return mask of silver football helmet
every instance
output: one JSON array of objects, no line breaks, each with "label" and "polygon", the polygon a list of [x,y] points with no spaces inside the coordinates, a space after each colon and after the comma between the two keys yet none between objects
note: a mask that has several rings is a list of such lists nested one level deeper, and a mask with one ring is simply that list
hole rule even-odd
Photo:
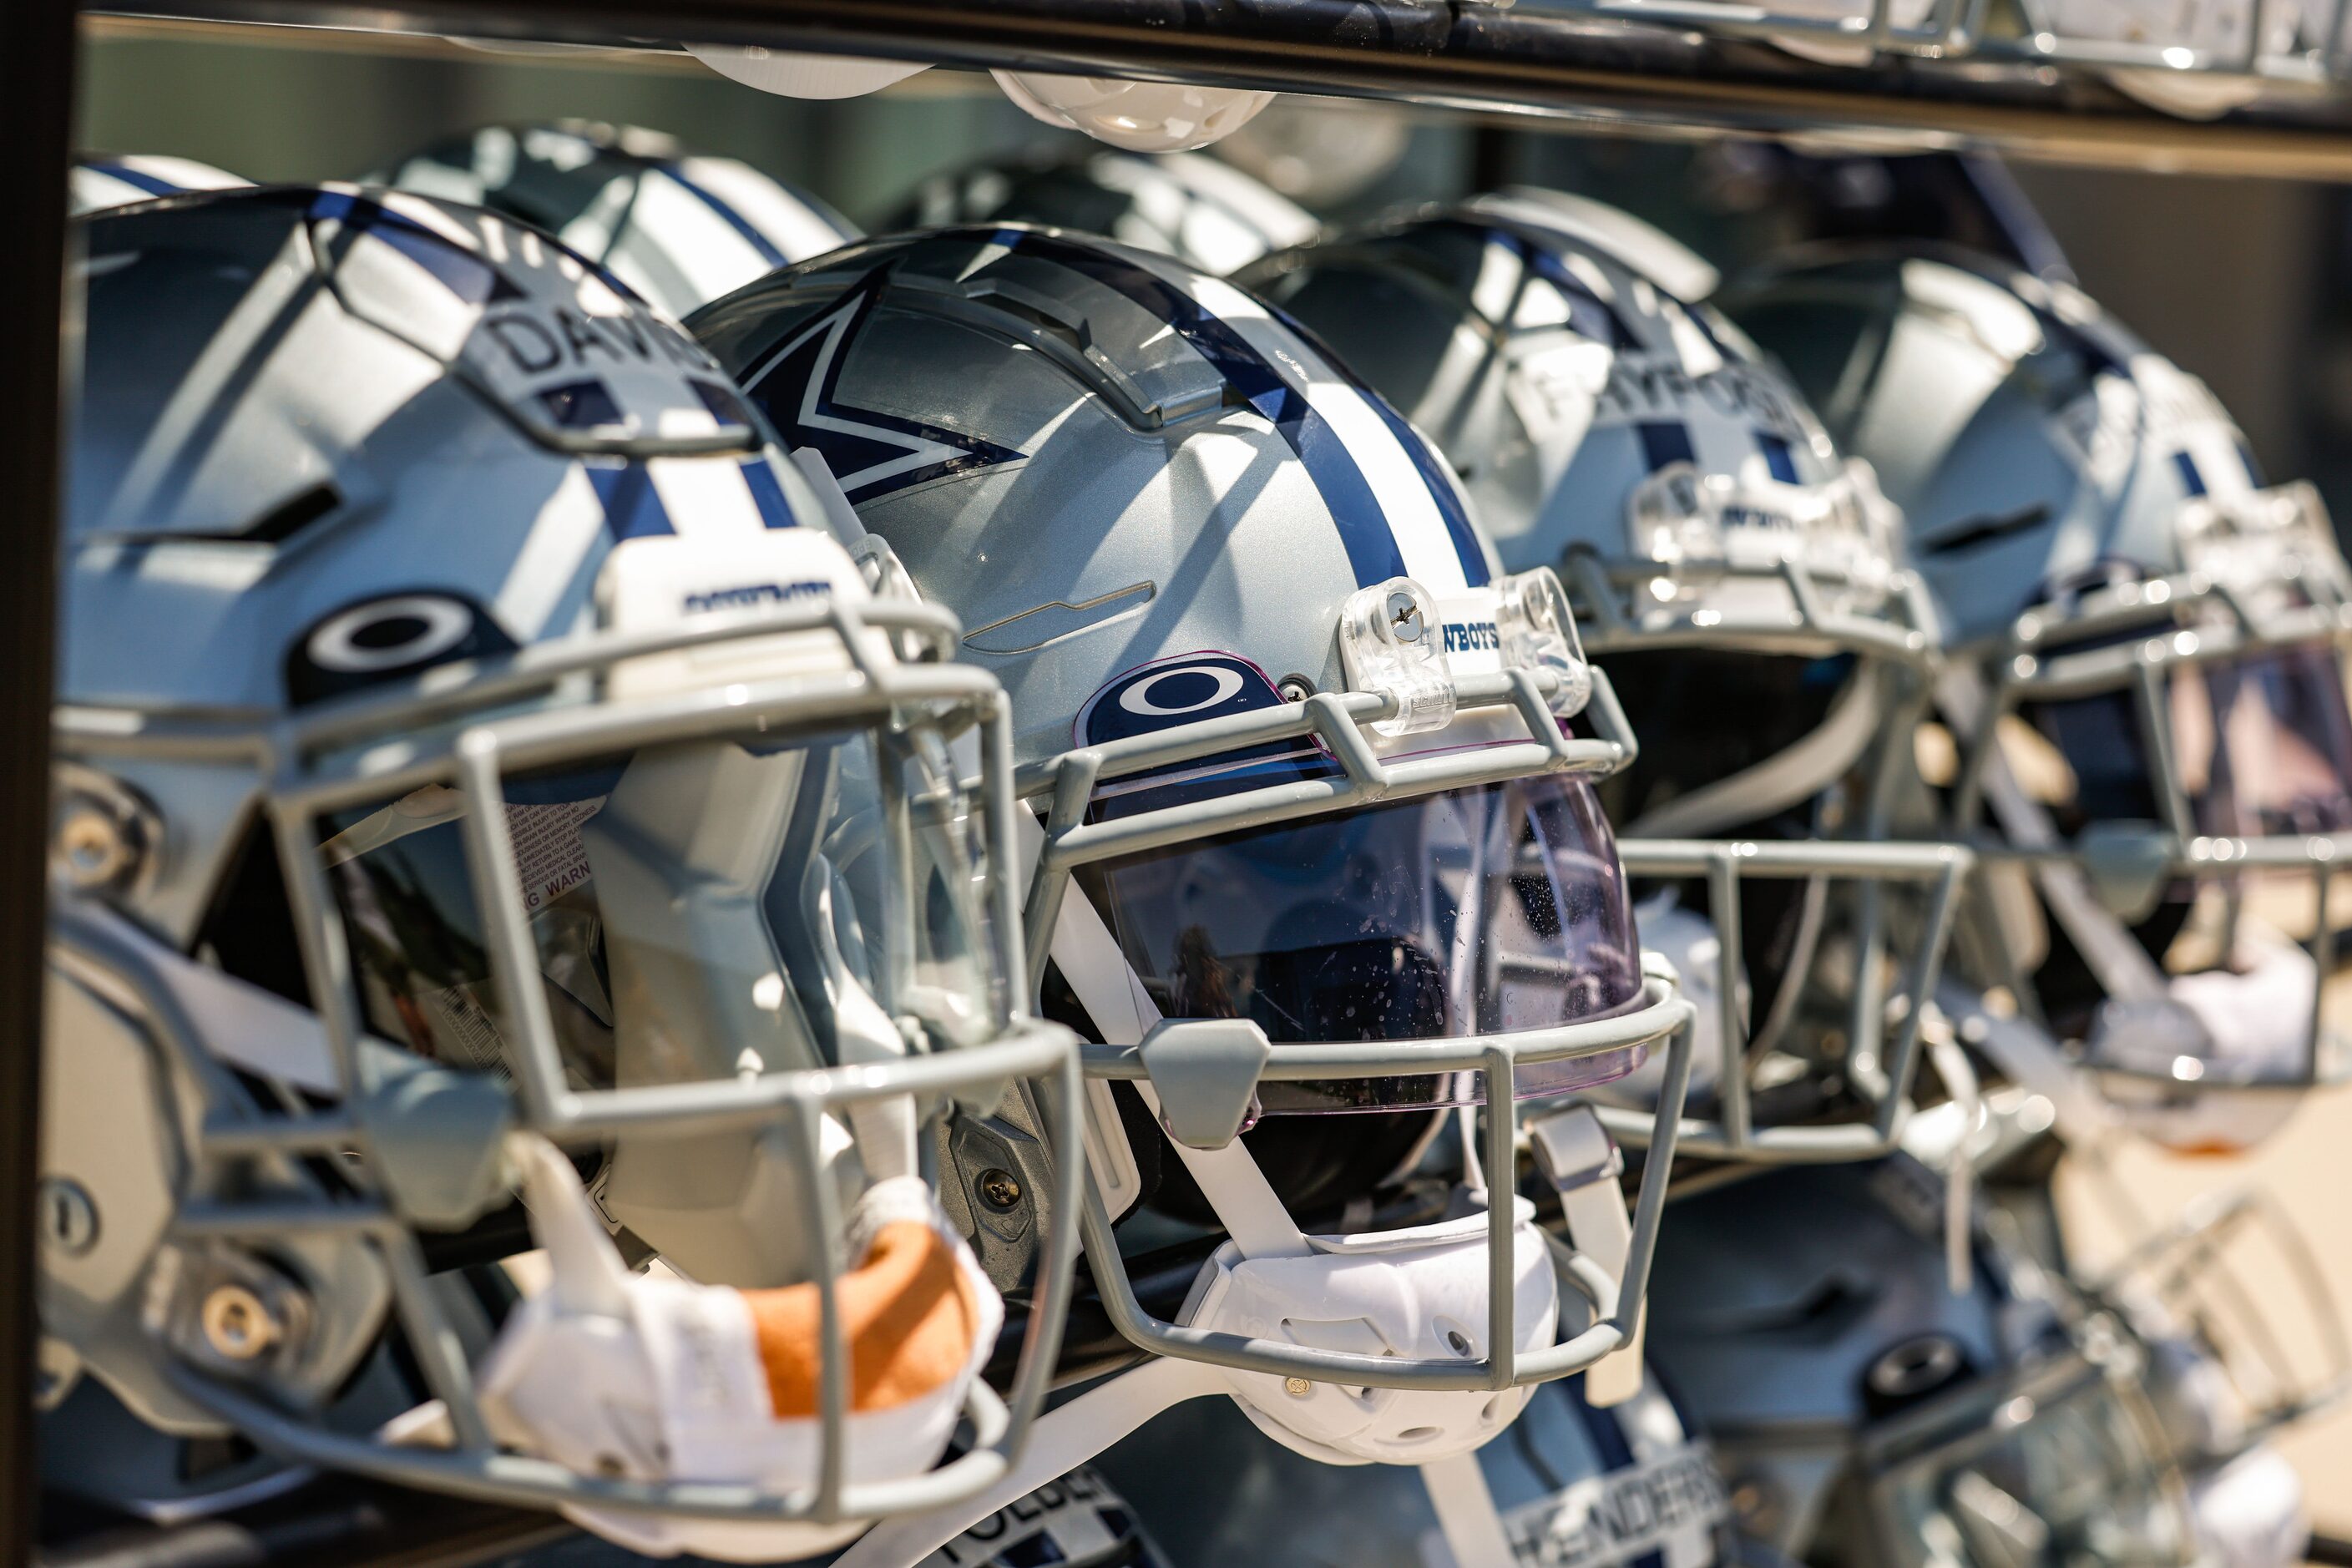
[{"label": "silver football helmet", "polygon": [[1815,394],[1832,427],[1874,464],[1906,519],[1914,558],[1946,614],[1955,657],[1922,757],[1960,830],[1991,827],[2023,866],[1991,868],[1982,983],[2002,984],[2084,1061],[2142,1132],[2184,1149],[2240,1149],[2275,1130],[2311,1085],[2342,1076],[2346,1054],[2318,1016],[2332,870],[2352,848],[2352,721],[2338,658],[2352,626],[2352,580],[2317,494],[2308,484],[2264,485],[2242,436],[2205,386],[2149,350],[2076,292],[1958,253],[1869,247],[1768,270],[1737,291],[1733,308]]},{"label": "silver football helmet", "polygon": [[[955,1107],[992,1108],[1011,1081],[1077,1073],[1070,1036],[1024,1016],[1003,694],[985,672],[951,661],[953,618],[896,590],[880,552],[835,536],[823,501],[695,342],[562,245],[493,213],[341,186],[211,193],[95,217],[83,227],[88,330],[66,532],[42,1201],[75,1217],[42,1252],[44,1361],[58,1395],[84,1369],[152,1428],[176,1435],[236,1433],[289,1460],[567,1513],[640,1549],[773,1560],[838,1544],[873,1516],[971,1494],[1001,1472],[1045,1391],[1076,1240],[1066,1215],[1035,1269],[1036,1312],[1012,1409],[979,1376],[1003,1316],[998,1296],[929,1184],[927,1128]],[[550,1279],[468,1356],[430,1263],[450,1234],[525,1210]],[[353,1427],[337,1392],[390,1335],[423,1373],[428,1402]],[[976,1442],[940,1467],[959,1422]]]},{"label": "silver football helmet", "polygon": [[[1673,1035],[1659,1118],[1669,1149],[1687,1061],[1686,1004],[1643,967],[1615,853],[1589,783],[1631,756],[1613,695],[1585,664],[1551,573],[1498,574],[1442,459],[1387,406],[1244,293],[1171,261],[1060,231],[999,225],[876,240],[778,275],[698,314],[692,327],[796,447],[823,460],[862,523],[887,541],[926,595],[964,616],[963,657],[1003,675],[1013,708],[1022,791],[1039,805],[1027,917],[1045,1011],[1090,1036],[1088,1258],[1109,1320],[1160,1360],[1046,1416],[1097,1446],[1173,1398],[1228,1393],[1276,1440],[1322,1459],[1415,1464],[1465,1453],[1509,1423],[1533,1384],[1569,1373],[1624,1345],[1664,1189],[1654,1160],[1621,1268],[1570,1254],[1568,1338],[1551,1257],[1514,1184],[1516,1100],[1565,1095],[1629,1071]],[[1172,1321],[1144,1307],[1122,1253],[1171,1242],[1197,1248]],[[1601,1179],[1623,1227],[1607,1137],[1582,1123],[1558,1131],[1563,1167]],[[1488,1107],[1481,1132],[1430,1151],[1462,1107]],[[1066,1465],[1093,1449],[1040,1442]]]},{"label": "silver football helmet", "polygon": [[1006,221],[1035,223],[1098,234],[1132,247],[1175,257],[1192,268],[1222,277],[1274,250],[1307,242],[1320,226],[1311,214],[1242,171],[1200,153],[1150,156],[1105,149],[1075,160],[1060,158],[1021,164],[989,163],[938,176],[919,187],[897,227]]},{"label": "silver football helmet", "polygon": [[210,164],[182,157],[149,154],[87,154],[76,157],[68,179],[68,209],[76,215],[194,191],[233,188],[250,183]]},{"label": "silver football helmet", "polygon": [[1794,1557],[1830,1568],[2006,1568],[2018,1564],[2189,1564],[2196,1549],[2185,1491],[2155,1416],[2138,1393],[2136,1347],[2107,1320],[2078,1321],[2067,1295],[2030,1262],[1979,1231],[1969,1289],[1953,1290],[1944,1247],[1946,1192],[1927,1169],[1899,1154],[1882,1162],[1763,1172],[1683,1200],[1659,1253],[1649,1342],[1664,1374],[1685,1395],[1716,1447],[1740,1528]]},{"label": "silver football helmet", "polygon": [[778,181],[738,160],[688,153],[667,134],[636,127],[565,121],[487,128],[437,142],[371,180],[445,200],[478,205],[554,235],[673,316],[681,316],[776,267],[808,258],[858,237],[859,229],[817,196]]},{"label": "silver football helmet", "polygon": [[[1951,845],[1891,842],[1902,738],[1927,694],[1937,631],[1866,466],[1843,461],[1801,398],[1718,315],[1685,299],[1712,285],[1707,265],[1630,215],[1581,199],[1527,190],[1486,196],[1274,257],[1238,276],[1325,340],[1429,433],[1461,474],[1507,566],[1559,570],[1592,653],[1636,714],[1664,715],[1632,767],[1602,787],[1626,868],[1656,889],[1640,908],[1644,938],[1676,960],[1702,1017],[1695,1072],[1714,1114],[1685,1131],[1685,1147],[1713,1155],[1767,1160],[1862,1157],[1886,1149],[1908,1106],[1923,999],[1931,994],[1966,852]],[[1631,1104],[1612,1112],[1612,1130],[1638,1138],[1643,1112]]]}]

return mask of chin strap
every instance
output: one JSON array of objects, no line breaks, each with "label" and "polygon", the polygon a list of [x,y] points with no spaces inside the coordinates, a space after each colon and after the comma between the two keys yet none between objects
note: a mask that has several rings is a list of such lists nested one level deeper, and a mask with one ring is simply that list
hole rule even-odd
[{"label": "chin strap", "polygon": [[1089,1460],[1169,1408],[1190,1399],[1231,1392],[1218,1370],[1204,1363],[1155,1357],[1138,1368],[1116,1376],[1039,1417],[1017,1465],[996,1485],[964,1501],[928,1512],[881,1521],[834,1561],[833,1568],[911,1568],[977,1523]]},{"label": "chin strap", "polygon": [[1955,1297],[1967,1295],[1973,1289],[1974,1144],[1984,1116],[1979,1083],[1966,1053],[1947,1022],[1939,1018],[1923,1021],[1923,1037],[1931,1060],[1961,1115],[1961,1128],[1949,1151],[1946,1169],[1945,1237],[1948,1289]]},{"label": "chin strap", "polygon": [[[1074,889],[1062,902],[1050,949],[1064,976],[1109,1046],[1136,1046],[1161,1021],[1160,1013],[1092,903]],[[1237,1140],[1218,1150],[1193,1149],[1171,1136],[1168,1141],[1245,1258],[1308,1257],[1310,1250],[1298,1227],[1253,1158]],[[1160,1100],[1149,1079],[1137,1079],[1133,1087],[1157,1120],[1160,1115]]]},{"label": "chin strap", "polygon": [[[1622,1188],[1623,1156],[1591,1106],[1578,1103],[1530,1122],[1527,1129],[1537,1163],[1559,1197],[1571,1247],[1597,1263],[1612,1278],[1622,1280],[1632,1239],[1632,1222]],[[1585,1374],[1585,1402],[1595,1408],[1609,1408],[1637,1396],[1643,1387],[1645,1310],[1636,1320],[1627,1343],[1591,1366]]]},{"label": "chin strap", "polygon": [[1516,1568],[1518,1560],[1514,1552],[1475,1452],[1423,1463],[1419,1470],[1455,1568]]}]

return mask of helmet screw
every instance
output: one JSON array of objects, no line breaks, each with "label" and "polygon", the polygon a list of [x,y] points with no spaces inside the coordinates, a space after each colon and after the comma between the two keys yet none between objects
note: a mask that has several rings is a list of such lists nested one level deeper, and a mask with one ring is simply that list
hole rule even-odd
[{"label": "helmet screw", "polygon": [[246,1362],[259,1356],[280,1337],[282,1327],[261,1299],[245,1285],[230,1283],[218,1286],[205,1300],[200,1316],[208,1345],[216,1352],[230,1361]]},{"label": "helmet screw", "polygon": [[1407,644],[1420,641],[1424,630],[1423,613],[1420,605],[1411,594],[1398,590],[1388,595],[1386,605],[1391,629],[1397,641]]},{"label": "helmet screw", "polygon": [[1301,675],[1291,675],[1284,678],[1277,685],[1277,691],[1285,702],[1291,703],[1302,702],[1314,694],[1316,689],[1312,682]]},{"label": "helmet screw", "polygon": [[1303,1398],[1307,1397],[1313,1392],[1314,1384],[1309,1379],[1295,1375],[1286,1378],[1284,1387],[1286,1394],[1293,1397]]},{"label": "helmet screw", "polygon": [[980,1173],[975,1184],[980,1194],[990,1206],[1000,1211],[1011,1210],[1022,1201],[1024,1190],[1016,1176],[1001,1168],[990,1168]]},{"label": "helmet screw", "polygon": [[112,881],[128,864],[131,855],[118,824],[89,803],[78,803],[65,812],[58,828],[58,847],[68,874],[79,887],[96,888]]},{"label": "helmet screw", "polygon": [[40,1182],[37,1203],[46,1241],[66,1257],[83,1257],[96,1246],[100,1219],[93,1201],[82,1185],[68,1178],[52,1176]]}]

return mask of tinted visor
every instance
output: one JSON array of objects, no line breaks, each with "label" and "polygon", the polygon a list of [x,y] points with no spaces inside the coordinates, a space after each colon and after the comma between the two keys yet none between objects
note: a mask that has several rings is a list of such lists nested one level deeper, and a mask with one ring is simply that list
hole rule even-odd
[{"label": "tinted visor", "polygon": [[[984,922],[981,824],[935,734],[846,731],[777,742],[758,738],[690,742],[501,781],[524,918],[568,1081],[583,1090],[790,1070],[938,1044],[971,1044],[989,1030],[995,1003]],[[490,971],[483,915],[489,896],[468,872],[463,826],[473,804],[461,791],[434,784],[388,804],[327,818],[321,854],[354,952],[366,1018],[373,1032],[451,1065],[509,1074],[510,1022]]]},{"label": "tinted visor", "polygon": [[[1255,830],[1078,869],[1080,888],[1104,915],[1146,990],[1165,1017],[1249,1017],[1276,1043],[1427,1039],[1541,1029],[1610,1015],[1635,1005],[1641,994],[1638,942],[1612,840],[1591,790],[1580,781],[1541,778],[1464,789]],[[1483,1100],[1477,1075],[1467,1072],[1307,1082],[1264,1081],[1259,1091],[1265,1114],[1307,1114],[1457,1105]],[[1645,1047],[1519,1068],[1518,1096],[1559,1094],[1624,1075],[1643,1062]]]},{"label": "tinted visor", "polygon": [[[2258,652],[2226,660],[2173,666],[2166,688],[2175,781],[2188,802],[2195,830],[2206,836],[2244,837],[2326,833],[2352,828],[2352,723],[2338,657],[2331,646],[2321,644]],[[2157,774],[2135,697],[2127,690],[2025,706],[2021,714],[2058,752],[2064,769],[2037,771],[2058,826],[2070,835],[2098,820],[2165,820]]]}]

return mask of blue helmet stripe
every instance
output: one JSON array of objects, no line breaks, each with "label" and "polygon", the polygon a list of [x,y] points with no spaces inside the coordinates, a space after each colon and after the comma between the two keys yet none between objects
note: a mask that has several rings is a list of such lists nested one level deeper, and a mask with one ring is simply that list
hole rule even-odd
[{"label": "blue helmet stripe", "polygon": [[743,459],[740,466],[763,526],[772,529],[797,526],[797,519],[793,516],[779,479],[766,457]]},{"label": "blue helmet stripe", "polygon": [[1678,422],[1642,422],[1635,426],[1649,470],[1654,473],[1674,462],[1695,462],[1695,450],[1687,425]]},{"label": "blue helmet stripe", "polygon": [[700,200],[751,246],[768,267],[784,266],[790,258],[730,204],[705,186],[688,177],[677,163],[661,164],[662,173]]},{"label": "blue helmet stripe", "polygon": [[607,526],[615,543],[628,539],[674,533],[675,528],[652,481],[651,468],[645,463],[633,461],[611,466],[591,463],[585,468],[593,488],[605,513]]},{"label": "blue helmet stripe", "polygon": [[1790,443],[1780,437],[1759,428],[1754,434],[1756,441],[1765,458],[1771,477],[1780,482],[1792,484],[1799,483],[1799,475]]},{"label": "blue helmet stripe", "polygon": [[2210,492],[2199,466],[2192,456],[2186,449],[2173,453],[2173,460],[2177,472],[2186,494],[2192,498],[2203,497]]},{"label": "blue helmet stripe", "polygon": [[110,161],[92,163],[87,166],[94,172],[132,186],[152,196],[166,196],[182,193],[182,186],[134,168],[125,163]]},{"label": "blue helmet stripe", "polygon": [[1334,519],[1360,586],[1370,586],[1407,574],[1393,529],[1343,439],[1312,405],[1304,390],[1292,384],[1232,327],[1157,274],[1102,251],[1025,229],[997,230],[993,242],[1013,252],[1052,261],[1118,292],[1172,328],[1275,426],[1303,463]]},{"label": "blue helmet stripe", "polygon": [[[1486,554],[1452,479],[1441,468],[1432,447],[1381,394],[1368,388],[1361,389],[1365,401],[1377,412],[1412,462],[1430,492],[1454,545],[1467,587],[1486,586],[1492,581]],[[1345,363],[1309,327],[1271,302],[1265,302],[1268,313],[1286,326],[1332,366]]]},{"label": "blue helmet stripe", "polygon": [[1440,466],[1433,447],[1387,400],[1376,392],[1366,392],[1365,400],[1380,414],[1427,486],[1454,548],[1467,587],[1488,586],[1491,577],[1485,552],[1452,480]]}]

